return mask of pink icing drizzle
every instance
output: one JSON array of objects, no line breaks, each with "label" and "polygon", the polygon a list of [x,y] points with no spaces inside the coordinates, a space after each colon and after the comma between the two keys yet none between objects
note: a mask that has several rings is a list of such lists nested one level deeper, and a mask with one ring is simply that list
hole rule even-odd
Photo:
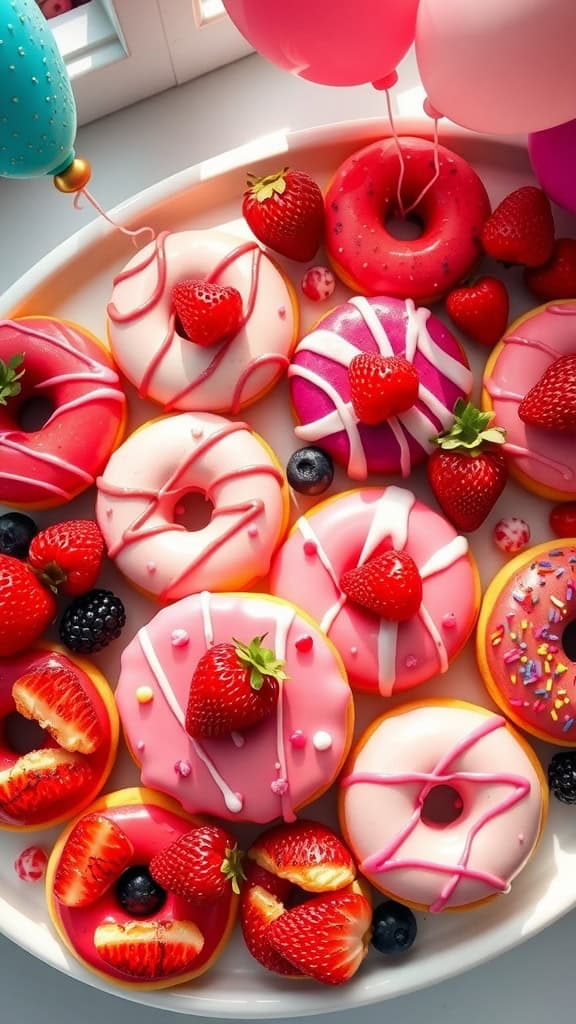
[{"label": "pink icing drizzle", "polygon": [[[437,900],[428,908],[434,913],[442,911],[463,877],[485,882],[497,891],[508,891],[508,882],[495,876],[470,868],[468,864],[474,839],[486,824],[516,805],[530,793],[530,784],[527,779],[515,775],[486,773],[451,772],[447,770],[454,761],[486,736],[505,725],[504,719],[495,716],[488,719],[461,741],[441,759],[431,773],[403,773],[388,776],[367,772],[357,772],[345,777],[342,781],[344,788],[359,783],[379,785],[401,785],[422,781],[423,785],[417,796],[414,811],[408,822],[384,849],[366,858],[362,864],[363,870],[380,873],[407,868],[428,870],[443,874],[450,874],[451,878],[443,888]],[[459,781],[476,782],[493,785],[510,785],[514,791],[473,823],[468,831],[463,850],[456,865],[444,865],[431,861],[412,859],[392,859],[421,821],[424,801],[435,785],[455,783]]]},{"label": "pink icing drizzle", "polygon": [[268,353],[257,356],[248,364],[240,375],[236,384],[232,399],[231,407],[231,411],[234,415],[239,412],[242,402],[242,395],[247,382],[254,372],[264,366],[269,365],[277,364],[284,369],[288,367],[290,362],[288,358],[280,353]]}]

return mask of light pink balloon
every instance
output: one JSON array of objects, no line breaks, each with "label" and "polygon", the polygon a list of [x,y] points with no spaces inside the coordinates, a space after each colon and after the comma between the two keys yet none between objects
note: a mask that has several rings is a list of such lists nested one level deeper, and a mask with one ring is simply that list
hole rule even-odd
[{"label": "light pink balloon", "polygon": [[421,78],[432,104],[452,121],[475,131],[495,134],[526,133],[551,127],[576,117],[576,0],[420,0],[416,33],[416,52]]},{"label": "light pink balloon", "polygon": [[559,205],[572,213],[576,213],[576,119],[564,124],[531,134],[528,141],[529,154],[533,170],[541,186],[551,199]]},{"label": "light pink balloon", "polygon": [[418,0],[223,0],[226,10],[241,33],[260,54],[281,68],[305,79],[324,85],[346,86],[375,82],[389,76],[406,53],[414,39]]}]

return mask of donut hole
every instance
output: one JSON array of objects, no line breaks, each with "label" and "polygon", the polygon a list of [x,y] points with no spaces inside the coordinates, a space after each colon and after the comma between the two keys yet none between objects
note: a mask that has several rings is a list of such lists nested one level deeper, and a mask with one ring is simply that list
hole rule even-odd
[{"label": "donut hole", "polygon": [[463,812],[463,803],[461,795],[454,787],[444,784],[440,784],[431,788],[423,802],[421,819],[424,824],[432,828],[444,828],[458,820]]},{"label": "donut hole", "polygon": [[410,241],[421,237],[424,230],[424,225],[422,219],[414,212],[409,213],[406,217],[402,217],[398,211],[393,211],[385,218],[385,225],[386,229],[391,236],[397,239]]},{"label": "donut hole", "polygon": [[564,653],[569,660],[576,662],[576,619],[575,619],[566,625],[563,631],[561,641]]},{"label": "donut hole", "polygon": [[47,746],[47,734],[35,720],[29,720],[15,711],[9,713],[6,717],[3,724],[3,741],[12,753],[21,756]]},{"label": "donut hole", "polygon": [[213,503],[209,500],[203,492],[195,491],[186,494],[179,498],[174,508],[174,522],[184,527],[189,532],[201,531],[210,523],[214,509]]},{"label": "donut hole", "polygon": [[25,432],[30,433],[38,431],[42,429],[50,418],[55,409],[54,403],[46,396],[35,395],[26,399],[22,404],[19,410],[17,419],[19,427]]}]

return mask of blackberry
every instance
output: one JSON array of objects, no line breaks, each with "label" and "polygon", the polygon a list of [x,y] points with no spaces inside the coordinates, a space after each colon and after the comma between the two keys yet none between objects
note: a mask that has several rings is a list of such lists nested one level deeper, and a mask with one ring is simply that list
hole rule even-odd
[{"label": "blackberry", "polygon": [[558,800],[566,804],[576,804],[576,751],[569,750],[557,753],[552,758],[548,767],[548,781],[551,792]]},{"label": "blackberry", "polygon": [[65,611],[59,626],[60,641],[73,652],[89,654],[100,650],[120,636],[126,620],[125,610],[121,600],[110,591],[99,589],[93,589],[72,602]]}]

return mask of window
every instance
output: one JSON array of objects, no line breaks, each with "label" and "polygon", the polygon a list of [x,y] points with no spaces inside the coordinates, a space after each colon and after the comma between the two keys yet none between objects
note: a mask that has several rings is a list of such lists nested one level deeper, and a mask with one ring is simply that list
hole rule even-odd
[{"label": "window", "polygon": [[246,55],[252,50],[235,28],[227,16],[221,0],[37,0],[54,34],[70,75],[77,103],[79,123],[84,123],[191,79]]}]

